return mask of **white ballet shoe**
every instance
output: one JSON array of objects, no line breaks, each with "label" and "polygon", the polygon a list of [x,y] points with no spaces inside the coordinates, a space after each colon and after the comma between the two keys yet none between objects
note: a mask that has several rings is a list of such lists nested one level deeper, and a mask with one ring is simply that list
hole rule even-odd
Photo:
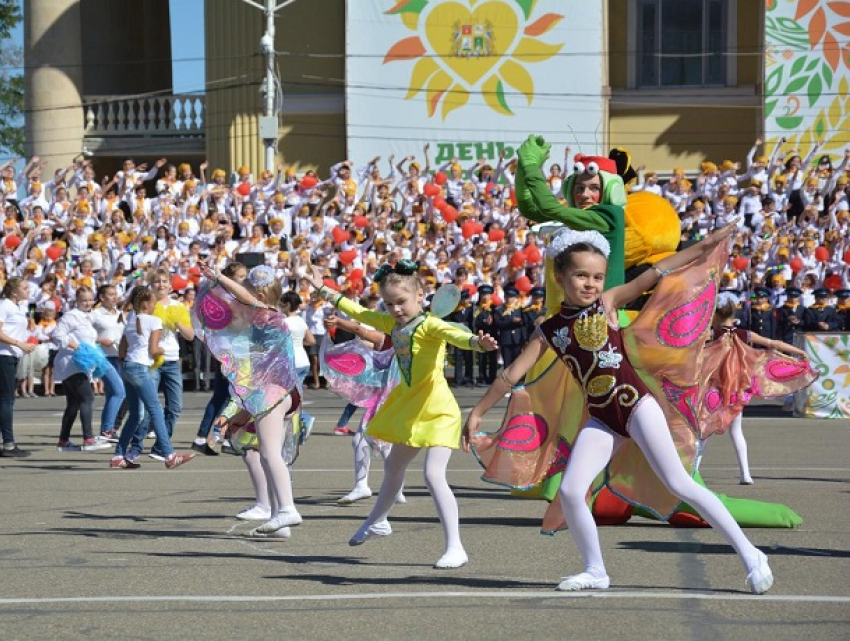
[{"label": "white ballet shoe", "polygon": [[284,527],[272,532],[262,532],[257,528],[251,530],[244,534],[246,538],[254,539],[275,540],[280,540],[289,539],[291,536],[291,529],[288,527]]},{"label": "white ballet shoe", "polygon": [[754,480],[748,475],[740,477],[739,482],[740,485],[752,485],[754,484]]},{"label": "white ballet shoe", "polygon": [[349,493],[337,500],[337,505],[349,505],[361,500],[369,498],[372,496],[372,491],[369,487],[361,488],[356,487]]},{"label": "white ballet shoe", "polygon": [[262,533],[268,533],[276,531],[288,526],[295,526],[301,524],[303,519],[297,511],[291,511],[287,512],[281,511],[275,516],[255,529]]},{"label": "white ballet shoe", "polygon": [[562,591],[577,591],[595,589],[607,589],[610,584],[610,580],[608,576],[601,577],[597,577],[587,572],[584,572],[579,574],[563,578],[555,590]]},{"label": "white ballet shoe", "polygon": [[392,529],[388,521],[385,519],[368,526],[364,525],[353,535],[349,541],[349,546],[355,546],[362,545],[365,541],[374,536],[387,536],[392,534]]},{"label": "white ballet shoe", "polygon": [[399,493],[396,498],[395,503],[398,504],[406,504],[407,500],[405,496],[402,492],[399,492]]},{"label": "white ballet shoe", "polygon": [[772,587],[774,579],[773,575],[768,563],[768,557],[764,554],[760,552],[756,566],[747,576],[746,582],[750,590],[753,594],[764,594]]},{"label": "white ballet shoe", "polygon": [[462,567],[464,565],[468,562],[468,557],[465,551],[461,548],[456,550],[449,550],[434,564],[434,568],[439,569],[449,569]]}]

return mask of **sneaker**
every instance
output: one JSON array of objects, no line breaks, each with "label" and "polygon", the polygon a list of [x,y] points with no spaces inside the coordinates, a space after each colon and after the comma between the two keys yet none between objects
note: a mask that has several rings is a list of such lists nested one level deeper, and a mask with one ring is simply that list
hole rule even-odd
[{"label": "sneaker", "polygon": [[109,443],[117,443],[119,439],[118,438],[118,434],[113,430],[110,431],[102,432],[99,438],[104,440]]},{"label": "sneaker", "polygon": [[741,485],[754,485],[754,480],[749,476],[745,476],[740,478],[739,483]]},{"label": "sneaker", "polygon": [[372,496],[372,492],[370,488],[367,487],[363,488],[355,488],[348,494],[338,499],[337,504],[340,505],[349,505],[361,500],[369,498]]},{"label": "sneaker", "polygon": [[392,529],[387,519],[385,519],[366,527],[362,526],[351,538],[349,541],[349,546],[357,546],[362,545],[365,541],[374,536],[387,536],[392,534]]},{"label": "sneaker", "polygon": [[283,540],[291,538],[291,531],[289,527],[285,527],[271,532],[262,532],[257,528],[251,530],[245,533],[246,538],[254,539],[275,540]]},{"label": "sneaker", "polygon": [[255,505],[250,508],[244,510],[236,515],[236,518],[242,520],[253,520],[268,521],[271,517],[271,508],[258,505]]},{"label": "sneaker", "polygon": [[0,457],[17,458],[25,458],[31,456],[31,452],[23,450],[16,446],[10,447],[5,447],[0,450]]},{"label": "sneaker", "polygon": [[[166,468],[172,469],[189,462],[189,461],[195,457],[195,452],[181,453],[174,452],[167,459],[163,458]],[[153,454],[151,454],[152,458]]]},{"label": "sneaker", "polygon": [[105,440],[99,441],[95,438],[86,439],[81,449],[85,451],[94,451],[108,449],[112,449],[112,445]]},{"label": "sneaker", "polygon": [[156,437],[156,435],[154,431],[152,430],[147,433],[146,438],[151,439],[155,439]]},{"label": "sneaker", "polygon": [[333,433],[336,435],[351,435],[353,432],[349,429],[347,425],[345,426],[338,426],[334,428]]},{"label": "sneaker", "polygon": [[310,416],[303,420],[302,427],[300,435],[300,443],[302,444],[306,442],[309,438],[312,432],[313,427],[315,422],[315,417]]},{"label": "sneaker", "polygon": [[201,443],[196,441],[191,444],[191,449],[207,456],[216,456],[220,453],[212,447],[209,442],[205,441]]},{"label": "sneaker", "polygon": [[140,464],[130,461],[124,457],[111,457],[109,465],[110,469],[136,469],[140,467]]},{"label": "sneaker", "polygon": [[772,572],[768,564],[768,557],[759,551],[759,558],[756,566],[747,576],[746,582],[750,590],[753,594],[764,594],[769,590],[774,581]]},{"label": "sneaker", "polygon": [[610,580],[608,576],[601,577],[596,577],[586,571],[579,574],[563,578],[555,590],[562,591],[577,591],[595,589],[607,589],[610,584]]},{"label": "sneaker", "polygon": [[166,461],[166,457],[163,455],[159,453],[154,452],[150,452],[148,456],[152,459],[159,461]]},{"label": "sneaker", "polygon": [[256,528],[258,532],[263,532],[267,533],[275,531],[288,526],[295,526],[301,524],[303,520],[300,514],[293,509],[292,511],[280,512],[269,520]]},{"label": "sneaker", "polygon": [[138,458],[140,458],[142,454],[141,450],[135,449],[131,449],[126,453],[125,457],[128,461],[132,462],[136,462]]},{"label": "sneaker", "polygon": [[65,441],[60,440],[57,444],[57,451],[62,452],[77,452],[82,451],[83,448],[69,440]]},{"label": "sneaker", "polygon": [[221,442],[221,453],[226,454],[240,455],[240,453],[235,450],[230,443],[229,439],[226,439]]}]

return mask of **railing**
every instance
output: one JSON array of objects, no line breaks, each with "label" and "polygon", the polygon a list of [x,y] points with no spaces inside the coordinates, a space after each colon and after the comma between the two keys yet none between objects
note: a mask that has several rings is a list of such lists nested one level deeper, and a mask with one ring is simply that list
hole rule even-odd
[{"label": "railing", "polygon": [[84,117],[85,135],[95,137],[172,136],[181,137],[203,137],[204,130],[205,97],[200,95],[159,95],[145,97],[123,96],[85,96]]}]

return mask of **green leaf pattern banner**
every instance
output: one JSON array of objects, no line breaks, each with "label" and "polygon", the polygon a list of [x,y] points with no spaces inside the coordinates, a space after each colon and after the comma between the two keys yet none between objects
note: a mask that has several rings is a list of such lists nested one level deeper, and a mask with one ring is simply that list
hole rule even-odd
[{"label": "green leaf pattern banner", "polygon": [[809,418],[850,419],[850,333],[843,333],[809,333],[797,336],[797,345],[806,352],[812,367],[819,374],[819,378],[808,387],[795,394],[795,415]]},{"label": "green leaf pattern banner", "polygon": [[846,0],[765,0],[765,47],[764,110],[766,138],[769,144],[783,137],[804,157],[817,142],[822,143],[822,151],[834,155],[850,145],[850,38],[850,3]]}]

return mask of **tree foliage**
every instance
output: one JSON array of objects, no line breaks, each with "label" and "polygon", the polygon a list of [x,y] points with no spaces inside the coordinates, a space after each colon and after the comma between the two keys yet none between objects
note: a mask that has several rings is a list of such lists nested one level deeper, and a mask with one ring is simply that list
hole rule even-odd
[{"label": "tree foliage", "polygon": [[13,46],[9,41],[12,29],[22,20],[20,0],[0,0],[0,154],[10,153],[16,155],[24,155],[24,131],[22,118],[24,103],[23,57],[20,47]]}]

